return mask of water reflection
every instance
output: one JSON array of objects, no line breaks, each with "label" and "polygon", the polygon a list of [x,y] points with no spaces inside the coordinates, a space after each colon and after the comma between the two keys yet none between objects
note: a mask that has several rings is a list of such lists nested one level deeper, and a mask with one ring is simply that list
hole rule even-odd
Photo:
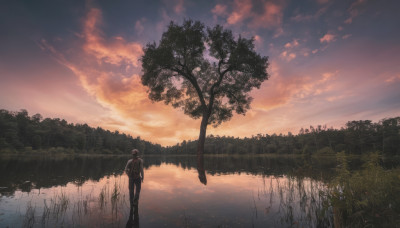
[{"label": "water reflection", "polygon": [[[277,227],[298,226],[315,227],[320,226],[327,227],[332,226],[329,211],[324,211],[319,193],[325,190],[323,179],[329,177],[329,169],[335,167],[335,163],[319,161],[322,168],[310,161],[306,164],[301,159],[256,157],[205,157],[204,169],[199,169],[195,156],[189,157],[178,156],[174,157],[144,157],[146,180],[142,186],[140,205],[140,224],[144,227],[215,227],[219,226],[226,227]],[[131,208],[129,203],[128,178],[122,171],[125,166],[127,157],[108,157],[104,158],[81,157],[67,159],[43,158],[32,161],[25,159],[4,159],[0,161],[0,186],[5,187],[0,194],[0,227],[15,226],[23,226],[23,222],[38,227],[81,226],[86,227],[139,227],[139,207]],[[208,175],[203,182],[200,174]],[[41,171],[42,166],[47,172]]]},{"label": "water reflection", "polygon": [[204,155],[198,155],[197,160],[197,165],[198,177],[201,183],[205,185],[207,185],[207,180],[205,171],[204,166]]},{"label": "water reflection", "polygon": [[[34,189],[48,188],[54,186],[61,186],[71,183],[80,186],[89,180],[96,181],[105,176],[116,175],[122,174],[126,161],[129,157],[123,157],[110,156],[106,157],[68,157],[64,158],[54,157],[37,157],[33,158],[25,157],[0,158],[0,192],[4,195],[12,195],[16,189],[25,192],[29,192]],[[243,173],[257,175],[270,175],[279,176],[291,173],[317,179],[328,179],[332,176],[336,163],[335,159],[317,160],[306,160],[299,157],[248,157],[231,156],[205,157],[205,161],[199,164],[196,156],[171,156],[157,157],[144,157],[144,168],[147,169],[152,166],[159,166],[164,163],[167,164],[173,164],[184,169],[198,169],[198,178],[202,184],[207,184],[206,171],[210,175],[233,174],[239,174]]]},{"label": "water reflection", "polygon": [[139,212],[138,205],[132,205],[130,209],[129,218],[125,227],[128,228],[136,228],[140,227],[139,224]]}]

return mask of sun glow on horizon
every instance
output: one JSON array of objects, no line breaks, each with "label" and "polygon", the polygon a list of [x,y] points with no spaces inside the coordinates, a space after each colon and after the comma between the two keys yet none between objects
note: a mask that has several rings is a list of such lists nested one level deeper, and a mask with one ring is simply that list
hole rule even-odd
[{"label": "sun glow on horizon", "polygon": [[[0,54],[0,108],[12,111],[26,109],[31,114],[39,113],[45,117],[66,119],[70,123],[86,123],[90,126],[121,132],[164,146],[171,146],[186,140],[196,140],[199,134],[200,120],[189,118],[181,109],[176,109],[161,102],[151,102],[147,94],[147,89],[141,82],[141,57],[146,43],[154,41],[158,43],[170,20],[179,24],[190,15],[193,20],[202,21],[207,27],[219,24],[232,31],[235,36],[254,37],[255,50],[263,56],[269,56],[270,65],[267,70],[271,77],[257,89],[250,92],[253,99],[250,110],[244,115],[236,115],[216,128],[208,127],[207,134],[245,138],[260,134],[297,134],[300,129],[320,125],[337,128],[343,127],[349,120],[379,120],[400,115],[400,43],[400,32],[393,21],[399,21],[399,14],[395,11],[399,6],[398,1],[390,0],[383,4],[375,4],[371,1],[353,0],[345,3],[315,0],[308,2],[261,0],[202,2],[190,2],[183,0],[167,3],[159,1],[151,8],[140,2],[114,3],[110,5],[102,2],[83,1],[78,3],[49,4],[39,1],[34,5],[9,1],[0,11],[1,18],[10,23],[0,25],[5,35],[0,37],[0,44],[3,50]],[[43,8],[55,14],[39,14]]]}]

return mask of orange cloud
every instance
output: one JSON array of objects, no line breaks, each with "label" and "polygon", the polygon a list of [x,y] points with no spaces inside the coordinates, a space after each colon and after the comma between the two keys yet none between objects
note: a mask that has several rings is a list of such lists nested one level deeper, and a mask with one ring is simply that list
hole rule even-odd
[{"label": "orange cloud", "polygon": [[271,64],[270,73],[271,77],[268,83],[263,84],[260,90],[253,92],[255,100],[254,99],[253,105],[255,109],[269,110],[285,105],[293,99],[304,98],[318,94],[325,93],[331,89],[328,82],[333,79],[338,72],[327,72],[312,77],[305,75],[293,75],[290,73],[284,71],[284,67],[279,63],[274,60]]},{"label": "orange cloud", "polygon": [[89,10],[86,20],[85,20],[83,33],[85,40],[84,50],[98,59],[98,61],[113,64],[118,65],[125,61],[134,66],[138,66],[138,59],[143,53],[141,45],[139,43],[131,42],[127,42],[121,37],[114,37],[110,40],[106,41],[102,36],[102,32],[98,28],[101,23],[101,13],[100,9],[93,8]]},{"label": "orange cloud", "polygon": [[149,100],[147,94],[147,88],[142,85],[140,77],[136,72],[140,72],[140,66],[138,61],[143,52],[140,44],[135,42],[129,42],[121,37],[117,37],[107,38],[100,29],[102,23],[101,11],[98,9],[90,9],[83,24],[83,53],[76,54],[71,57],[66,57],[59,52],[45,41],[43,41],[41,46],[47,50],[49,50],[58,61],[69,68],[79,79],[83,88],[96,99],[98,103],[109,110],[106,116],[92,124],[98,125],[111,130],[117,130],[125,132],[135,136],[140,136],[145,139],[154,142],[170,145],[187,138],[196,138],[198,132],[199,122],[186,116],[182,112],[162,103],[154,103]]},{"label": "orange cloud", "polygon": [[[108,38],[101,30],[102,22],[101,11],[97,9],[90,9],[83,24],[83,31],[81,37],[83,44],[83,52],[68,58],[58,54],[56,50],[48,45],[47,49],[56,53],[57,59],[71,70],[80,79],[81,85],[107,110],[107,115],[103,115],[102,121],[94,123],[112,130],[118,130],[147,140],[165,145],[172,145],[183,140],[192,140],[198,138],[200,121],[191,119],[180,110],[176,110],[162,103],[152,103],[147,96],[147,88],[141,84],[139,73],[140,69],[139,59],[142,54],[140,43],[128,41],[121,37],[114,37]],[[323,95],[331,89],[328,82],[333,79],[336,73],[324,72],[326,73],[316,72],[311,76],[304,73],[294,73],[278,59],[272,62],[269,71],[271,75],[271,79],[262,84],[261,88],[251,92],[254,99],[251,110],[247,112],[246,116],[236,115],[228,122],[224,123],[218,128],[208,127],[207,134],[233,135],[243,137],[264,132],[268,125],[268,130],[277,132],[286,122],[290,121],[290,117],[286,117],[283,113],[290,113],[293,101],[301,99],[309,99],[316,94]],[[296,58],[296,54],[289,49],[281,53],[281,58],[289,61]],[[292,48],[300,45],[297,40],[287,43],[286,48]],[[276,112],[274,118],[265,114]],[[261,40],[261,36],[255,36],[256,41]],[[76,50],[81,50],[79,46]]]}]

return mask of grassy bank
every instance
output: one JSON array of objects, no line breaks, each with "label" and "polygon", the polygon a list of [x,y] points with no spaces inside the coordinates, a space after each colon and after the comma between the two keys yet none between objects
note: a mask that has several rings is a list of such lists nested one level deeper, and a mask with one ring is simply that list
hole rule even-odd
[{"label": "grassy bank", "polygon": [[333,179],[329,185],[329,189],[325,194],[327,198],[326,202],[328,207],[332,207],[334,211],[334,215],[335,227],[398,227],[400,223],[400,168],[388,169],[384,169],[380,164],[380,157],[379,153],[372,153],[365,158],[365,162],[362,170],[350,172],[348,165],[348,159],[344,153],[339,153],[337,157],[339,164],[337,171],[337,176]]}]

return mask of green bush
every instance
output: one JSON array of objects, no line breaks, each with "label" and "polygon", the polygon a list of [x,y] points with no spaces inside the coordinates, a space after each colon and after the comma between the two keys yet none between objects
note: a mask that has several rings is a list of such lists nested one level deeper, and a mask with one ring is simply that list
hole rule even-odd
[{"label": "green bush", "polygon": [[363,170],[352,173],[350,173],[348,169],[346,156],[344,152],[340,152],[337,156],[340,165],[337,170],[338,174],[336,178],[330,183],[328,197],[329,205],[333,207],[335,222],[335,227],[397,227],[400,222],[400,168],[388,170],[383,169],[379,164],[380,157],[379,153],[371,153],[368,159],[363,166]]}]

